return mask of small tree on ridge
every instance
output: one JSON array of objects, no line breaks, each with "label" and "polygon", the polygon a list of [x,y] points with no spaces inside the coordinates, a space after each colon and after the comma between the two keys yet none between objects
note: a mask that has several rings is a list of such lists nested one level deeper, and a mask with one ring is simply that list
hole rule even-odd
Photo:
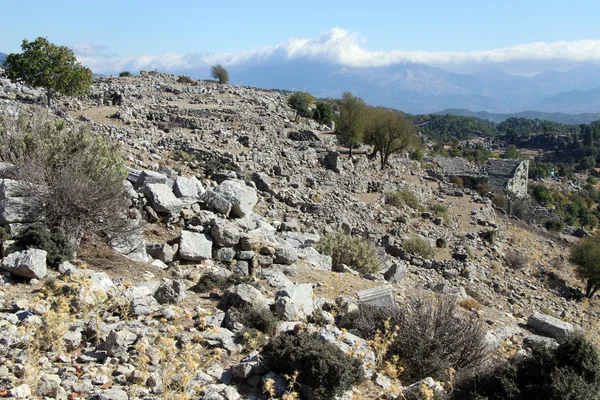
[{"label": "small tree on ridge", "polygon": [[220,84],[225,84],[229,82],[229,75],[227,70],[220,64],[217,64],[211,67],[211,75],[213,78],[218,80]]}]

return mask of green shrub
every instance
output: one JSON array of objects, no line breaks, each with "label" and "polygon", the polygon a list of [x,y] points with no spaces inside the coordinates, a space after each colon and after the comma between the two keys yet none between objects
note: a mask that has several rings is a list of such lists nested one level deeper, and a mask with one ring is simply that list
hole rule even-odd
[{"label": "green shrub", "polygon": [[218,80],[220,84],[227,84],[229,81],[229,75],[227,70],[220,64],[215,64],[217,65],[212,66],[210,71],[213,78]]},{"label": "green shrub", "polygon": [[48,265],[56,267],[62,262],[70,260],[74,253],[74,249],[66,235],[58,228],[49,229],[41,224],[32,224],[22,235],[18,237],[18,241],[19,245],[28,248],[34,248],[43,250],[47,252],[47,261]]},{"label": "green shrub", "polygon": [[0,242],[11,239],[12,236],[10,232],[10,228],[7,226],[0,226]]},{"label": "green shrub", "polygon": [[449,182],[454,184],[459,188],[464,188],[464,182],[462,178],[457,176],[452,176],[449,180]]},{"label": "green shrub", "polygon": [[551,349],[540,345],[533,345],[530,356],[515,356],[506,363],[500,363],[485,371],[475,374],[471,374],[457,379],[453,395],[455,399],[476,399],[545,400],[591,400],[600,398],[600,359],[597,348],[582,336],[574,335],[555,349]]},{"label": "green shrub", "polygon": [[415,195],[411,191],[405,188],[400,191],[388,193],[385,196],[385,203],[396,207],[400,207],[406,204],[406,205],[418,211],[419,207],[419,202]]},{"label": "green shrub", "polygon": [[187,84],[192,84],[196,83],[196,81],[190,77],[185,75],[180,75],[177,80],[178,83]]},{"label": "green shrub", "polygon": [[236,321],[241,323],[248,329],[255,329],[270,336],[274,336],[277,332],[279,321],[267,307],[262,308],[244,307],[237,310],[236,317]]},{"label": "green shrub", "polygon": [[370,273],[378,271],[380,267],[380,261],[377,248],[367,240],[359,236],[346,235],[343,231],[338,231],[334,233],[328,233],[314,246],[320,253],[331,256],[333,265],[341,264],[345,264],[362,273]]},{"label": "green shrub", "polygon": [[413,237],[403,240],[402,245],[404,250],[413,255],[423,257],[421,258],[429,259],[434,256],[434,250],[428,240],[413,236]]},{"label": "green shrub", "polygon": [[126,215],[129,204],[123,184],[126,173],[119,146],[104,135],[94,134],[84,127],[68,127],[65,121],[52,118],[45,111],[37,110],[33,112],[23,109],[16,120],[9,117],[0,117],[0,160],[15,164],[7,177],[28,183],[22,188],[36,219],[52,229],[59,228],[70,237],[76,238],[83,233],[99,234],[113,237],[130,232],[131,227]]},{"label": "green shrub", "polygon": [[545,186],[540,184],[533,186],[532,191],[532,197],[541,205],[545,207],[550,207],[553,203],[553,198],[552,194],[549,189]]},{"label": "green shrub", "polygon": [[417,147],[410,155],[410,159],[416,161],[422,162],[424,156],[423,151],[421,148]]},{"label": "green shrub", "polygon": [[233,285],[245,283],[255,286],[257,285],[248,277],[234,274],[227,277],[213,272],[209,272],[201,276],[198,282],[190,289],[197,293],[205,293],[215,289],[222,291]]},{"label": "green shrub", "polygon": [[119,77],[130,77],[133,75],[128,71],[123,71],[119,73]]},{"label": "green shrub", "polygon": [[544,221],[544,226],[547,230],[551,231],[555,231],[557,232],[562,230],[565,226],[564,222],[559,218],[551,218]]},{"label": "green shrub", "polygon": [[495,194],[492,199],[492,203],[497,207],[503,210],[508,210],[508,199],[505,195],[501,194]]},{"label": "green shrub", "polygon": [[328,124],[334,120],[335,116],[331,104],[322,101],[318,101],[314,110],[313,111],[313,119],[322,124]]},{"label": "green shrub", "polygon": [[439,248],[443,248],[447,246],[447,243],[445,238],[438,238],[436,241],[436,247]]},{"label": "green shrub", "polygon": [[292,376],[298,371],[297,382],[311,388],[315,399],[320,400],[331,399],[361,383],[364,378],[364,371],[360,361],[346,354],[335,345],[324,341],[318,333],[301,333],[292,336],[284,334],[277,336],[268,343],[262,351],[268,368],[279,374]]},{"label": "green shrub", "polygon": [[397,309],[376,307],[363,304],[360,304],[358,310],[342,316],[338,325],[341,329],[346,329],[351,333],[356,335],[366,340],[372,340],[379,331],[383,332],[385,328],[385,323],[388,319],[392,326],[400,324],[400,315]]}]

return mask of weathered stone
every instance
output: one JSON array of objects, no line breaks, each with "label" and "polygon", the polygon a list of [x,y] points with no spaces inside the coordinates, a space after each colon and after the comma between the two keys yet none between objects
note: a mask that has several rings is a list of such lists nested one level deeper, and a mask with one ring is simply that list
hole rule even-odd
[{"label": "weathered stone", "polygon": [[536,312],[529,317],[527,321],[527,325],[532,328],[545,335],[555,339],[560,342],[566,340],[574,332],[574,328],[572,324],[560,320],[560,319]]},{"label": "weathered stone", "polygon": [[147,170],[141,172],[135,183],[134,189],[138,190],[150,184],[163,184],[167,185],[169,181],[168,177],[164,174],[152,171]]},{"label": "weathered stone", "polygon": [[232,224],[228,223],[220,223],[213,226],[210,232],[213,239],[217,245],[224,247],[232,247],[238,244],[240,237],[240,233],[237,227]]},{"label": "weathered stone", "polygon": [[[431,398],[443,398],[445,394],[444,390],[440,383],[435,381],[432,378],[428,377],[420,381],[414,383],[405,388],[402,392],[402,398],[409,400],[427,400]],[[434,397],[432,397],[427,393],[432,393]],[[426,388],[425,390],[422,388]]]},{"label": "weathered stone", "polygon": [[384,277],[388,282],[395,283],[400,283],[404,277],[406,273],[407,268],[404,263],[395,263],[384,273]]},{"label": "weathered stone", "polygon": [[331,256],[323,255],[316,250],[312,247],[307,247],[301,251],[299,255],[307,261],[313,268],[325,270],[332,270],[332,260]]},{"label": "weathered stone", "polygon": [[154,184],[148,184],[144,186],[144,192],[151,203],[152,207],[155,211],[160,213],[179,214],[184,206],[183,202],[174,195],[171,189],[168,185],[164,184],[152,183]]},{"label": "weathered stone", "polygon": [[127,330],[123,330],[119,331],[112,330],[109,334],[104,344],[104,348],[109,356],[120,358],[127,359],[129,358],[128,347],[134,343],[137,338],[137,335]]},{"label": "weathered stone", "polygon": [[201,199],[206,205],[215,210],[225,215],[229,215],[231,210],[232,206],[231,202],[220,194],[215,192],[211,190],[207,190],[201,195]]},{"label": "weathered stone", "polygon": [[36,219],[36,213],[29,199],[20,197],[13,198],[8,198],[0,200],[0,224],[23,223],[34,222]]},{"label": "weathered stone", "polygon": [[47,252],[43,250],[35,249],[30,249],[9,254],[9,255],[3,258],[0,264],[0,269],[7,271],[16,276],[25,278],[34,279],[32,278],[40,279],[44,278],[47,274],[46,258]]},{"label": "weathered stone", "polygon": [[232,217],[243,217],[252,213],[253,207],[258,201],[256,190],[253,188],[245,185],[244,181],[230,180],[226,180],[215,189],[215,192],[230,202],[232,206],[230,213]]},{"label": "weathered stone", "polygon": [[287,321],[304,320],[308,316],[312,315],[314,309],[313,292],[312,285],[308,284],[299,284],[282,288],[276,293],[275,298],[276,302],[275,307],[277,313],[280,318]]},{"label": "weathered stone", "polygon": [[298,253],[294,248],[287,246],[280,246],[276,248],[275,252],[275,256],[274,263],[288,265],[295,263],[298,259]]},{"label": "weathered stone", "polygon": [[179,249],[179,254],[182,259],[192,261],[200,261],[211,258],[212,254],[212,238],[208,235],[184,230],[181,233]]},{"label": "weathered stone", "polygon": [[219,309],[225,310],[232,306],[246,306],[262,308],[267,307],[267,302],[265,298],[259,290],[247,284],[239,284],[226,290],[219,304]]},{"label": "weathered stone", "polygon": [[357,293],[358,298],[360,303],[372,306],[383,308],[395,308],[396,304],[393,296],[392,287],[388,285],[384,286],[380,286],[369,289],[363,290]]},{"label": "weathered stone", "polygon": [[284,378],[278,375],[273,372],[270,372],[262,377],[263,388],[263,392],[267,392],[267,388],[269,387],[273,388],[276,396],[280,397],[284,394],[287,389],[287,384]]},{"label": "weathered stone", "polygon": [[175,280],[165,282],[160,285],[154,294],[155,299],[157,300],[159,304],[177,304],[182,301],[185,297],[185,285],[179,281]]},{"label": "weathered stone", "polygon": [[229,262],[229,261],[233,260],[236,255],[236,250],[230,247],[222,247],[220,248],[215,248],[213,251],[213,259],[217,261]]},{"label": "weathered stone", "polygon": [[190,201],[194,202],[200,200],[200,196],[204,193],[205,189],[199,180],[195,177],[177,177],[174,184],[173,189],[174,194],[179,198],[185,201]]}]

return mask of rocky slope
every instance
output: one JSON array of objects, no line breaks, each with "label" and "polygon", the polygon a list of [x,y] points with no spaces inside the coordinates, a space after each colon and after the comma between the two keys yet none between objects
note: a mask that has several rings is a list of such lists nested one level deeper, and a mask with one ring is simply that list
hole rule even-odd
[{"label": "rocky slope", "polygon": [[[192,398],[213,399],[264,398],[270,387],[280,397],[288,387],[284,378],[265,369],[255,342],[239,340],[244,327],[233,306],[269,307],[278,318],[280,333],[300,328],[319,333],[322,338],[361,359],[368,382],[346,393],[346,398],[375,398],[385,392],[392,396],[415,392],[415,387],[403,387],[374,368],[374,352],[369,343],[334,326],[335,314],[356,308],[358,303],[374,294],[380,302],[401,302],[421,291],[454,294],[467,313],[486,322],[489,353],[521,350],[523,339],[542,340],[533,333],[560,340],[571,329],[591,330],[599,313],[594,305],[575,301],[577,284],[564,260],[569,239],[544,236],[497,213],[488,198],[427,177],[419,163],[397,156],[388,170],[379,171],[376,162],[361,154],[348,159],[327,127],[308,121],[293,123],[282,93],[214,83],[180,84],[177,76],[146,72],[131,78],[96,78],[90,97],[82,99],[60,98],[55,113],[72,124],[81,124],[120,143],[129,168],[127,184],[132,212],[139,226],[138,232],[107,246],[84,238],[77,258],[56,270],[47,268],[44,251],[18,249],[11,241],[3,241],[0,289],[0,396],[114,399]],[[325,234],[340,230],[367,238],[379,248],[380,271],[361,275],[348,266],[332,265],[332,258],[319,253],[314,246]],[[0,112],[13,116],[41,95],[37,91],[1,80]],[[10,189],[12,182],[4,179],[0,188],[2,224],[17,230],[22,217],[9,206],[19,199]],[[415,236],[428,241],[436,250],[433,259],[409,254],[402,245],[403,240]],[[419,207],[385,205],[385,193],[407,190],[415,196]],[[209,274],[230,280],[231,285],[221,290],[197,286]],[[447,205],[448,212],[436,215],[434,205]],[[438,383],[426,381],[435,390],[442,390]]]}]

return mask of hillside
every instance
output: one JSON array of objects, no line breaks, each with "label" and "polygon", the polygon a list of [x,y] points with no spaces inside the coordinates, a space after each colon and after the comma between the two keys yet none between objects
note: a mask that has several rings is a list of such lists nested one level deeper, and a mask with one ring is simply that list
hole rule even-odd
[{"label": "hillside", "polygon": [[436,113],[437,114],[450,114],[459,116],[472,117],[491,121],[497,123],[502,122],[510,118],[521,118],[547,120],[564,124],[588,124],[595,121],[600,120],[600,112],[590,113],[571,114],[559,113],[552,113],[536,111],[526,111],[517,113],[505,114],[499,114],[481,111],[479,112],[470,111],[465,109],[447,109]]},{"label": "hillside", "polygon": [[[593,300],[581,302],[583,285],[565,258],[576,237],[545,232],[507,216],[486,196],[426,172],[432,163],[409,160],[404,153],[392,157],[390,169],[379,170],[378,161],[367,157],[370,149],[362,146],[351,159],[327,126],[302,118],[297,124],[282,92],[208,82],[183,83],[179,76],[149,72],[128,78],[96,77],[90,95],[82,98],[58,97],[51,117],[63,119],[66,129],[84,128],[119,145],[127,171],[122,202],[103,210],[98,222],[125,221],[127,227],[120,236],[86,234],[76,237],[80,249],[51,267],[50,253],[31,245],[24,247],[22,236],[37,219],[33,200],[24,192],[43,197],[58,210],[86,191],[86,180],[74,178],[96,160],[103,168],[91,176],[99,180],[113,169],[85,152],[82,163],[67,163],[81,153],[75,151],[60,159],[62,148],[81,136],[74,134],[55,144],[44,129],[41,138],[55,159],[78,168],[60,170],[61,163],[50,164],[63,175],[16,167],[1,164],[0,213],[3,278],[0,282],[0,396],[108,399],[253,399],[298,398],[298,391],[322,399],[430,398],[427,393],[452,396],[447,370],[475,371],[489,359],[504,361],[514,353],[525,354],[538,342],[557,347],[575,329],[595,337],[599,307]],[[34,106],[42,92],[0,79],[0,115],[9,119],[35,112],[34,122],[43,121],[43,111]],[[432,341],[418,329],[423,323],[444,323]],[[12,124],[10,134],[43,125]],[[97,137],[83,143],[95,150],[104,147]],[[52,238],[41,244],[63,246],[69,241]],[[400,324],[397,331],[385,323],[388,315]],[[469,362],[455,361],[464,348]],[[436,344],[443,352],[420,351]],[[47,196],[48,188],[69,196]],[[85,206],[72,212],[87,215]]]}]

